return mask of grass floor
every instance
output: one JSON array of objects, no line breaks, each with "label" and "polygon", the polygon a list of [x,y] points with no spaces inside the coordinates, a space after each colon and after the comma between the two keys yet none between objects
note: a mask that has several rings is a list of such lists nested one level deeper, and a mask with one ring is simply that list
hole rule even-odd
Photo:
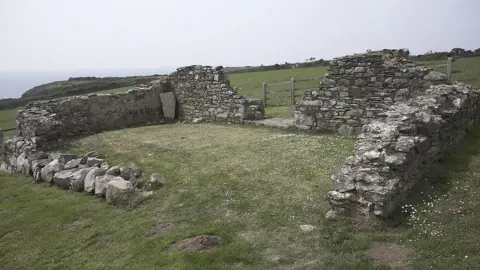
[{"label": "grass floor", "polygon": [[[357,224],[347,220],[325,220],[324,215],[329,208],[325,198],[326,192],[332,188],[330,180],[331,171],[352,151],[354,139],[329,135],[309,135],[247,126],[202,124],[198,125],[174,124],[121,130],[99,134],[75,141],[68,148],[71,152],[81,153],[94,149],[102,152],[110,164],[134,162],[148,173],[159,172],[168,180],[166,186],[135,210],[128,211],[110,207],[103,200],[50,187],[19,176],[0,176],[0,269],[7,269],[239,269],[391,269],[385,266],[375,266],[366,254],[376,242],[395,243],[415,251],[408,257],[411,269],[478,269],[480,265],[480,219],[478,214],[480,190],[480,130],[472,133],[464,144],[442,161],[442,166],[426,179],[429,191],[412,199],[409,215],[405,214],[397,216],[397,226],[387,226],[381,222],[370,221]],[[222,238],[222,246],[215,250],[203,253],[169,253],[163,249],[178,239],[201,234],[216,234]],[[146,237],[152,226],[168,223],[170,230],[161,235]],[[300,225],[314,225],[312,232],[301,231]],[[387,259],[396,255],[388,254]]]}]

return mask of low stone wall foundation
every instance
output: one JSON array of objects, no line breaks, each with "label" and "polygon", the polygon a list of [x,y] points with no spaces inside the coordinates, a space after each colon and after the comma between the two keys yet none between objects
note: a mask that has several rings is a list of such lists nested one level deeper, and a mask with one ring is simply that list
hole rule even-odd
[{"label": "low stone wall foundation", "polygon": [[388,217],[405,199],[410,191],[422,178],[446,151],[450,150],[464,138],[466,134],[480,118],[480,93],[462,84],[432,86],[422,95],[404,102],[400,102],[395,104],[382,114],[383,118],[371,122],[363,127],[356,140],[354,154],[346,159],[345,164],[331,176],[336,189],[328,193],[329,201],[335,213],[350,216],[367,216],[372,214],[377,216]]}]

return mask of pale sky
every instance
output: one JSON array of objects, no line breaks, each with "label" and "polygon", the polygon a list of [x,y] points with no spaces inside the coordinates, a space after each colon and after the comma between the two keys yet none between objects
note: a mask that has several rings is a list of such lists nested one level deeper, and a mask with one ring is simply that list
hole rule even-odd
[{"label": "pale sky", "polygon": [[409,48],[413,54],[449,50],[454,47],[473,49],[480,47],[480,0],[260,0],[155,0],[0,0],[0,71],[42,71],[113,68],[148,68],[175,67],[195,64],[232,66],[269,64],[301,61],[310,57],[329,59],[348,54],[386,48]]}]

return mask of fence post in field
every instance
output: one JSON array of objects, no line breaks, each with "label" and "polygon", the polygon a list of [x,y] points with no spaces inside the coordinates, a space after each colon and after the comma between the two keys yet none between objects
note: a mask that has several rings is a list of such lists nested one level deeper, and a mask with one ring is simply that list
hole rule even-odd
[{"label": "fence post in field", "polygon": [[4,153],[4,149],[3,136],[3,132],[1,128],[0,129],[0,154],[3,154]]},{"label": "fence post in field", "polygon": [[267,107],[267,83],[265,82],[263,82],[262,97],[263,97],[264,107]]},{"label": "fence post in field", "polygon": [[290,83],[291,105],[294,105],[295,103],[295,78],[291,78]]},{"label": "fence post in field", "polygon": [[447,68],[446,72],[448,80],[449,79],[451,79],[452,67],[452,57],[448,57],[447,62]]}]

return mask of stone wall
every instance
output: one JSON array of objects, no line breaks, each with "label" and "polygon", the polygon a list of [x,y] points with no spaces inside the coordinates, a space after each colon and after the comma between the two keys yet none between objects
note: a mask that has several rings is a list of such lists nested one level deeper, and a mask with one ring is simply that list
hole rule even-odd
[{"label": "stone wall", "polygon": [[27,104],[24,110],[19,111],[17,118],[17,128],[19,135],[28,140],[35,138],[46,142],[68,137],[89,134],[126,127],[158,122],[163,118],[163,112],[161,94],[172,91],[170,83],[165,81],[156,81],[147,87],[131,89],[124,93],[112,94],[91,94],[87,96],[76,96],[51,100],[34,102]]},{"label": "stone wall", "polygon": [[97,151],[92,151],[80,156],[68,153],[52,152],[45,152],[37,149],[34,142],[23,137],[15,136],[5,140],[4,162],[0,165],[0,173],[20,173],[27,177],[31,177],[37,182],[44,182],[62,189],[71,190],[75,192],[80,192],[105,198],[109,204],[121,207],[134,207],[152,195],[152,190],[158,189],[164,185],[165,179],[157,173],[152,174],[149,180],[145,178],[142,171],[133,164],[122,166],[109,166]]},{"label": "stone wall", "polygon": [[380,118],[364,126],[356,139],[354,154],[346,159],[345,164],[331,176],[336,190],[329,192],[328,198],[335,213],[351,216],[363,216],[373,214],[378,216],[387,217],[403,202],[407,194],[430,169],[432,164],[436,162],[445,152],[453,148],[466,134],[479,119],[480,113],[480,93],[462,84],[432,86],[422,95],[404,102],[397,103],[384,112]]},{"label": "stone wall", "polygon": [[179,69],[170,75],[170,80],[172,83],[178,101],[179,113],[180,117],[187,119],[203,119],[209,121],[220,121],[236,123],[242,123],[244,119],[252,120],[263,118],[264,110],[263,102],[259,100],[250,100],[238,94],[236,90],[231,87],[229,81],[223,71],[222,67],[213,68],[209,66],[187,66]]},{"label": "stone wall", "polygon": [[214,68],[207,66],[192,66],[180,68],[165,79],[156,81],[131,89],[124,93],[112,94],[91,94],[87,96],[77,96],[29,103],[24,110],[19,111],[17,119],[17,128],[19,135],[29,140],[35,140],[37,147],[44,147],[60,138],[65,138],[121,128],[162,122],[181,117],[186,120],[193,120],[198,117],[208,121],[221,121],[235,123],[243,123],[243,121],[263,118],[264,110],[263,102],[259,100],[250,100],[240,95],[232,88],[221,67]]},{"label": "stone wall", "polygon": [[294,114],[294,122],[297,128],[305,130],[324,131],[331,131],[346,135],[358,134],[362,126],[370,122],[396,102],[405,101],[420,94],[432,84],[446,83],[447,79],[446,75],[421,67],[416,66],[405,58],[409,54],[408,50],[383,50],[362,54],[358,54],[336,58],[331,61],[328,71],[317,90],[306,91],[302,100],[295,105]]}]

